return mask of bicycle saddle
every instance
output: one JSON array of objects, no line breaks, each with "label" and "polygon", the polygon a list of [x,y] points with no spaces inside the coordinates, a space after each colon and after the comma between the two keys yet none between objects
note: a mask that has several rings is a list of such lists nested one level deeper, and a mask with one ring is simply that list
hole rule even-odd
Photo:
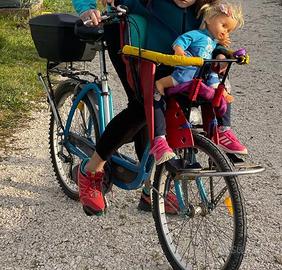
[{"label": "bicycle saddle", "polygon": [[82,20],[78,20],[75,25],[74,31],[75,35],[79,37],[81,39],[87,41],[96,41],[100,40],[103,36],[104,32],[103,25],[93,26],[90,27],[85,25],[84,24]]}]

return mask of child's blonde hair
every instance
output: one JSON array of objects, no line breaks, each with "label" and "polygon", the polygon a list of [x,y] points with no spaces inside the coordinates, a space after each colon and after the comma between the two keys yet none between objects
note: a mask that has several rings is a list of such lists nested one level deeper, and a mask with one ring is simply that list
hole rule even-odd
[{"label": "child's blonde hair", "polygon": [[237,5],[231,4],[226,1],[222,1],[218,0],[220,1],[215,1],[214,3],[206,4],[201,7],[198,13],[198,17],[203,16],[203,20],[201,25],[200,28],[202,29],[206,28],[206,20],[219,15],[221,14],[225,14],[227,16],[232,16],[237,22],[237,27],[235,28],[241,28],[244,24],[244,20],[243,15],[242,8],[240,4]]}]

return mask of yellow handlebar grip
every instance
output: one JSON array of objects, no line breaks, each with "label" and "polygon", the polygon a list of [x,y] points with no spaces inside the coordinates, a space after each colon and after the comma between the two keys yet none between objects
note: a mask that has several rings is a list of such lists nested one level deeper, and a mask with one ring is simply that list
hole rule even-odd
[{"label": "yellow handlebar grip", "polygon": [[141,49],[141,55],[139,49],[139,48],[127,45],[125,45],[122,50],[122,53],[126,55],[136,56],[140,56],[145,59],[150,60],[159,64],[162,64],[172,66],[202,66],[204,62],[204,59],[200,57],[191,57],[174,55],[170,55],[157,52],[143,49]]}]

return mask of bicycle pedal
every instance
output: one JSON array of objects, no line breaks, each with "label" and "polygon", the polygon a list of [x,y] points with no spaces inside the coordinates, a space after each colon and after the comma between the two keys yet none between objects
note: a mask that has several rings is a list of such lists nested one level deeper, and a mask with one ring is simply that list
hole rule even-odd
[{"label": "bicycle pedal", "polygon": [[59,151],[58,156],[64,163],[70,163],[72,161],[71,158],[60,152]]},{"label": "bicycle pedal", "polygon": [[235,166],[243,166],[241,165],[245,164],[245,160],[237,155],[235,154],[230,153],[226,153],[227,156],[234,165]]},{"label": "bicycle pedal", "polygon": [[234,164],[234,167],[240,171],[242,170],[246,170],[255,169],[261,168],[263,167],[257,164],[249,163],[247,163],[243,162],[245,163]]},{"label": "bicycle pedal", "polygon": [[79,165],[77,165],[73,167],[71,171],[71,178],[76,184],[77,186],[78,184],[78,169]]},{"label": "bicycle pedal", "polygon": [[202,166],[197,162],[196,162],[192,164],[185,164],[182,159],[173,159],[166,162],[166,169],[170,172],[176,174],[178,174],[190,172],[198,172],[202,170]]}]

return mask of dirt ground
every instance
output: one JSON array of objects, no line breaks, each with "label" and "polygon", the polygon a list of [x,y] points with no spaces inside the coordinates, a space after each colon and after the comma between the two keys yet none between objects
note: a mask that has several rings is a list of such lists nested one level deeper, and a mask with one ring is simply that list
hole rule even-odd
[{"label": "dirt ground", "polygon": [[[59,189],[52,171],[48,150],[48,116],[47,105],[43,104],[41,109],[32,113],[32,117],[18,130],[13,138],[6,138],[6,144],[9,148],[0,150],[0,269],[170,269],[159,245],[151,215],[146,213],[140,213],[136,208],[141,191],[127,192],[115,189],[110,209],[105,217],[98,218],[85,216],[79,203],[68,199]],[[233,128],[250,151],[250,161],[262,164],[266,167],[266,171],[259,175],[246,176],[240,178],[246,204],[248,224],[248,240],[246,254],[240,269],[268,269],[275,270],[282,269],[282,234],[281,230],[282,212],[282,104],[282,62],[281,58],[282,30],[282,1],[274,0],[243,1],[245,17],[245,25],[243,30],[238,31],[233,39],[234,48],[245,47],[251,56],[250,66],[235,66],[231,80],[236,101],[233,106]],[[123,92],[114,74],[111,77],[111,87],[114,91],[117,108],[124,106]]]}]

